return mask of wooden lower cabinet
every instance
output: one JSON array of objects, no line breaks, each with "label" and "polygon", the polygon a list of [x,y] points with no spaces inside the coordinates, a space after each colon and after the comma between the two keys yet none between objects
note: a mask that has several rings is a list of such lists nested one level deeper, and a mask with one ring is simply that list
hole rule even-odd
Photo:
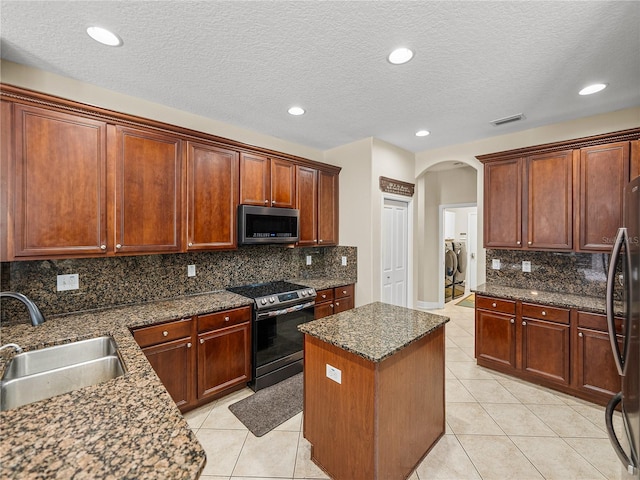
[{"label": "wooden lower cabinet", "polygon": [[251,380],[251,307],[243,307],[235,309],[217,312],[135,329],[132,334],[163,384],[179,408],[183,412],[208,402],[234,389],[239,388]]},{"label": "wooden lower cabinet", "polygon": [[[569,309],[476,295],[476,353],[477,364],[604,405],[620,388],[620,378],[615,366],[606,327],[606,316]],[[622,334],[622,319],[616,319],[618,333]]]},{"label": "wooden lower cabinet", "polygon": [[314,318],[317,319],[348,310],[354,308],[355,301],[354,296],[354,284],[317,291],[316,303],[314,311]]}]

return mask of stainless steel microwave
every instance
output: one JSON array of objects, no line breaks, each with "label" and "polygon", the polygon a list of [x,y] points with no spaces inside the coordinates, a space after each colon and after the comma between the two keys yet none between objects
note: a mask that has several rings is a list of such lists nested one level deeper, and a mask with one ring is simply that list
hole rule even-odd
[{"label": "stainless steel microwave", "polygon": [[298,242],[299,230],[299,210],[295,209],[268,207],[245,205],[239,205],[238,212],[238,242],[240,245],[261,244],[290,244]]}]

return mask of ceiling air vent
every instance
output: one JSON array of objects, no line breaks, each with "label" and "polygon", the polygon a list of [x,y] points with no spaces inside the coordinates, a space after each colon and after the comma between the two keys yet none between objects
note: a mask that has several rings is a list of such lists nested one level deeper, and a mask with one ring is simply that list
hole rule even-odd
[{"label": "ceiling air vent", "polygon": [[505,124],[523,120],[525,117],[522,113],[514,115],[494,120],[489,123],[493,124],[495,126],[500,126]]}]

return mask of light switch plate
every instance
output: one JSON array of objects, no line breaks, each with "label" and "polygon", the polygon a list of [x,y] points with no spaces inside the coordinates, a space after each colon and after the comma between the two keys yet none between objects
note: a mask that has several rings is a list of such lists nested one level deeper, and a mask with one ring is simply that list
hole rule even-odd
[{"label": "light switch plate", "polygon": [[311,255],[307,255],[306,258],[306,265],[312,265],[312,257]]},{"label": "light switch plate", "polygon": [[68,274],[66,275],[57,275],[57,291],[75,290],[79,289],[79,274]]},{"label": "light switch plate", "polygon": [[341,258],[341,262],[342,266],[347,266],[347,258],[346,256],[342,256]]},{"label": "light switch plate", "polygon": [[196,275],[196,266],[194,265],[188,265],[188,267],[187,271],[188,277],[195,277]]},{"label": "light switch plate", "polygon": [[326,364],[326,376],[330,379],[334,381],[339,384],[341,384],[341,370],[337,369],[337,368],[330,365],[331,364]]},{"label": "light switch plate", "polygon": [[496,270],[500,270],[501,264],[499,259],[492,259],[492,269]]},{"label": "light switch plate", "polygon": [[531,272],[531,262],[529,261],[522,261],[522,271],[527,273]]}]

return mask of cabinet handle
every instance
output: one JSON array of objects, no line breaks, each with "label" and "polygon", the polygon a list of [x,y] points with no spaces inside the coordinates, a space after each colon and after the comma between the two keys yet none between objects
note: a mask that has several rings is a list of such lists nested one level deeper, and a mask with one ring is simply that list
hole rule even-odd
[{"label": "cabinet handle", "polygon": [[193,245],[192,241],[191,243],[190,241],[188,244],[189,247],[192,247]]},{"label": "cabinet handle", "polygon": [[168,331],[163,331],[162,333],[164,337],[168,336]]},{"label": "cabinet handle", "polygon": [[511,318],[513,319],[510,319],[510,323],[513,324],[515,323],[515,319]]},{"label": "cabinet handle", "polygon": [[581,332],[579,332],[578,335],[581,339],[583,337],[583,333]]},{"label": "cabinet handle", "polygon": [[116,244],[116,249],[119,249],[123,246],[121,244]]},{"label": "cabinet handle", "polygon": [[107,248],[106,245],[102,245],[101,244],[100,249],[104,251]]},{"label": "cabinet handle", "polygon": [[229,316],[225,316],[224,319],[225,322],[227,322],[231,319],[230,318]]},{"label": "cabinet handle", "polygon": [[497,305],[494,301],[494,303],[492,303],[492,307],[495,307],[493,308],[497,307]]},{"label": "cabinet handle", "polygon": [[527,325],[526,321],[522,321],[522,325],[525,326]]},{"label": "cabinet handle", "polygon": [[190,342],[188,343],[187,344],[187,348],[191,348],[192,347],[192,343]]},{"label": "cabinet handle", "polygon": [[546,311],[542,311],[542,314],[541,312],[542,316],[546,316],[547,315]]},{"label": "cabinet handle", "polygon": [[202,339],[199,340],[200,344],[204,344],[204,339],[200,338]]}]

